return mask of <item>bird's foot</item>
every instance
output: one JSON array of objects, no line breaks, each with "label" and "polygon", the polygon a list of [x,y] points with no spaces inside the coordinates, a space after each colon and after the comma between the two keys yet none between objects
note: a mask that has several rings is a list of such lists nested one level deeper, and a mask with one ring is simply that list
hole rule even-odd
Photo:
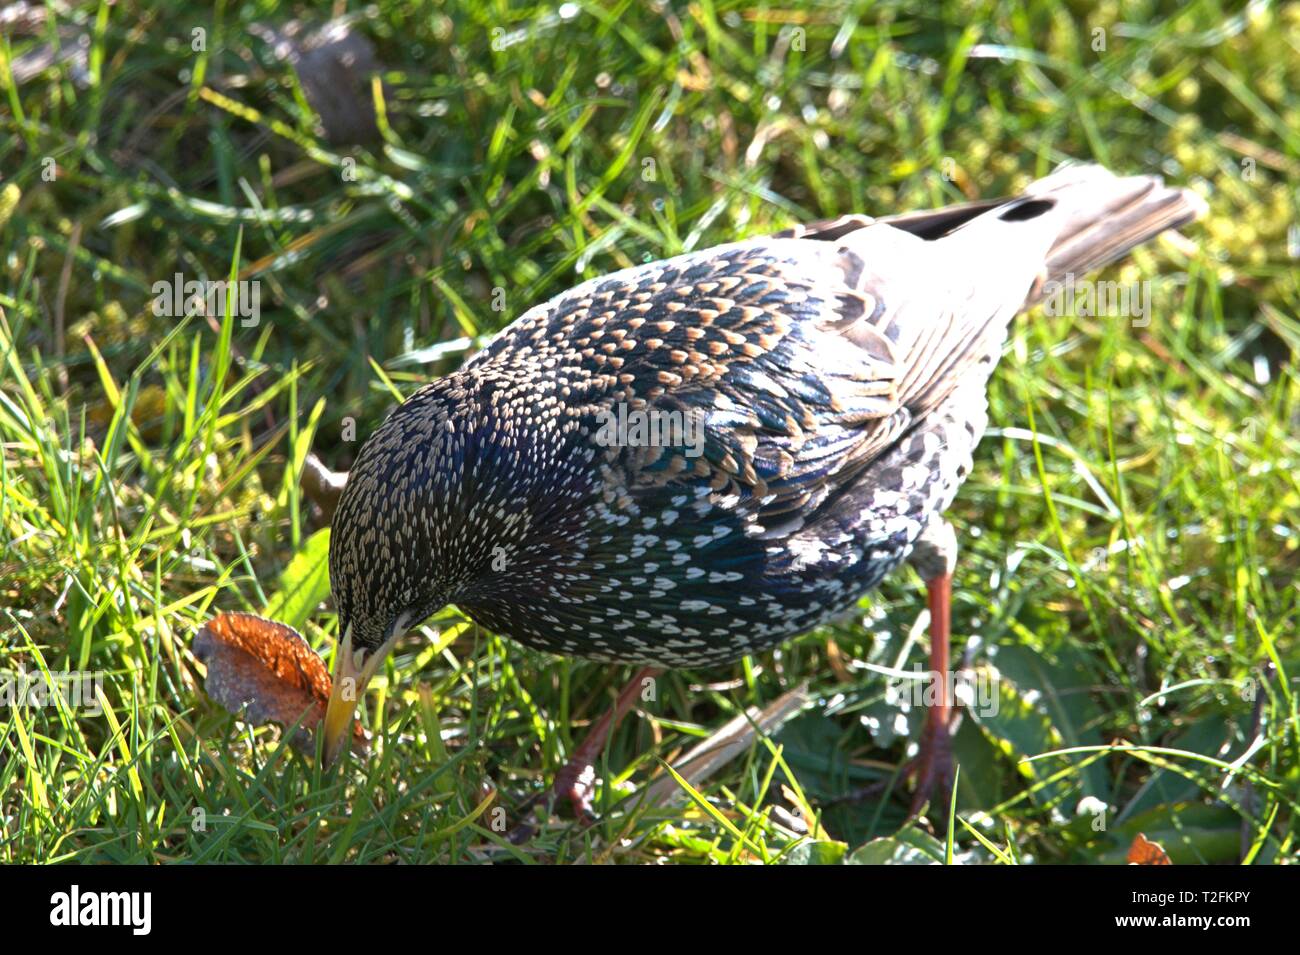
[{"label": "bird's foot", "polygon": [[[951,800],[954,778],[951,739],[951,724],[945,726],[937,716],[928,716],[923,730],[918,754],[903,764],[897,775],[856,788],[825,803],[827,807],[861,802],[894,791],[895,782],[900,778],[914,781],[913,795],[910,804],[909,817],[919,817],[929,804],[941,806],[944,819]],[[941,802],[934,802],[936,795]]]},{"label": "bird's foot", "polygon": [[919,817],[929,807],[931,821],[946,820],[954,786],[954,768],[952,752],[951,722],[932,712],[926,719],[918,754],[905,766],[903,773],[915,781],[909,812],[910,817]]},{"label": "bird's foot", "polygon": [[530,840],[536,834],[536,828],[532,820],[532,814],[536,806],[541,805],[545,815],[549,816],[555,806],[562,802],[569,802],[575,817],[583,827],[596,821],[592,805],[596,771],[592,762],[575,757],[560,770],[551,786],[543,793],[534,796],[524,802],[520,809],[524,819],[507,832],[506,838],[511,844],[520,845]]},{"label": "bird's foot", "polygon": [[592,762],[574,758],[557,774],[548,803],[552,805],[561,800],[568,802],[572,808],[575,818],[583,822],[592,822],[595,818],[592,805],[596,774],[595,766]]}]

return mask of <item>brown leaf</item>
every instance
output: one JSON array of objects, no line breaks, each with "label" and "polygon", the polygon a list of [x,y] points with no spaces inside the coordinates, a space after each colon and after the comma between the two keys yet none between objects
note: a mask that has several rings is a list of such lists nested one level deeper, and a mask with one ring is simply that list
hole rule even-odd
[{"label": "brown leaf", "polygon": [[[193,653],[207,668],[205,692],[223,708],[256,724],[274,722],[290,727],[301,720],[301,726],[290,742],[301,751],[315,751],[311,733],[325,716],[331,689],[331,679],[322,659],[292,627],[251,614],[234,612],[219,615],[200,628],[193,642]],[[359,722],[354,723],[353,749],[365,749],[366,736]]]},{"label": "brown leaf", "polygon": [[1127,864],[1144,865],[1172,865],[1171,861],[1165,851],[1159,844],[1149,840],[1141,833],[1137,833],[1127,853]]}]

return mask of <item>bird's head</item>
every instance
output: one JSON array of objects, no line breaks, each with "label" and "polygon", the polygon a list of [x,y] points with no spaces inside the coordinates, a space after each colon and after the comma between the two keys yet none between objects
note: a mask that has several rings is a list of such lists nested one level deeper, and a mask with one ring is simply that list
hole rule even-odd
[{"label": "bird's head", "polygon": [[396,409],[365,443],[348,477],[332,522],[329,557],[330,582],[339,617],[339,641],[335,658],[332,691],[324,723],[325,761],[332,764],[347,741],[357,705],[373,676],[401,635],[446,605],[457,580],[450,559],[455,549],[438,520],[448,515],[458,495],[451,483],[456,476],[456,453],[454,395],[437,382],[421,390]]},{"label": "bird's head", "polygon": [[579,473],[556,447],[575,428],[539,411],[532,382],[463,371],[423,387],[398,407],[366,441],[349,475],[332,523],[329,560],[331,585],[339,617],[339,638],[332,693],[325,720],[326,760],[332,763],[348,738],[356,706],[371,679],[401,635],[448,604],[489,609],[507,602],[544,577],[553,554],[530,535],[544,519],[549,526],[562,525],[567,502],[576,499],[555,477]]}]

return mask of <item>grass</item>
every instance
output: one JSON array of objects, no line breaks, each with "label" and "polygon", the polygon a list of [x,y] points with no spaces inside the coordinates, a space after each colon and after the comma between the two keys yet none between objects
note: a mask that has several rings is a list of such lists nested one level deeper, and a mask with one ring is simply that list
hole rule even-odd
[{"label": "grass", "polygon": [[[156,0],[77,4],[0,42],[0,671],[96,671],[96,706],[8,706],[0,711],[0,862],[783,861],[1119,862],[1138,831],[1163,844],[1176,863],[1300,861],[1300,720],[1297,716],[1300,422],[1300,225],[1300,8],[1218,3],[960,3],[677,4],[337,3],[372,42],[383,76],[356,102],[377,104],[373,135],[360,145],[328,139],[309,105],[310,86],[254,24],[282,27],[298,9],[268,2],[177,8]],[[526,309],[587,276],[817,217],[907,209],[1012,191],[1067,157],[1164,175],[1202,191],[1212,212],[1181,244],[1145,248],[1108,277],[1154,280],[1151,322],[1036,312],[1018,322],[990,392],[992,429],[952,513],[963,542],[953,618],[959,650],[996,691],[997,713],[968,711],[955,743],[962,774],[949,839],[907,821],[897,793],[837,804],[851,788],[896,778],[922,714],[889,695],[882,671],[924,665],[923,587],[911,571],[897,574],[851,618],[727,669],[671,672],[607,749],[594,829],[550,817],[525,847],[505,845],[499,825],[550,777],[629,674],[618,668],[531,653],[446,611],[401,644],[368,703],[375,754],[328,773],[282,744],[279,729],[245,727],[207,701],[189,644],[197,627],[218,610],[272,611],[327,652],[337,628],[322,570],[327,535],[298,485],[308,450],[342,471],[390,406]],[[672,782],[668,764],[731,718],[807,681],[809,705],[705,780]],[[152,287],[174,275],[260,281],[260,321],[155,316]],[[680,797],[656,806],[639,796],[665,778]],[[32,73],[25,58],[48,44],[58,63]]]}]

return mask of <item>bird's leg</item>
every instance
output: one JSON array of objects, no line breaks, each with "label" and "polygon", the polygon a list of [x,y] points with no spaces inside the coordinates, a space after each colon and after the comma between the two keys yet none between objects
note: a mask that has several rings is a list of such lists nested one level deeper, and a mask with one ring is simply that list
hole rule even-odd
[{"label": "bird's leg", "polygon": [[[918,816],[928,802],[936,810],[931,819],[945,820],[952,793],[954,777],[951,737],[955,713],[955,703],[950,672],[951,588],[957,552],[956,532],[945,519],[936,515],[928,521],[908,558],[926,583],[930,625],[930,677],[936,681],[937,693],[932,705],[927,705],[919,752],[899,770],[898,775],[914,779],[914,793],[910,805],[910,816]],[[894,779],[871,783],[834,800],[831,804],[840,804],[874,797],[894,786]]]},{"label": "bird's leg", "polygon": [[934,815],[945,818],[951,797],[954,777],[951,738],[955,702],[953,696],[950,655],[952,573],[956,563],[957,545],[955,531],[945,519],[936,516],[929,521],[909,558],[926,583],[930,623],[930,673],[937,685],[937,695],[932,705],[928,706],[918,754],[907,766],[906,772],[914,778],[915,788],[909,811],[915,817],[936,795],[943,803],[933,803]]},{"label": "bird's leg", "polygon": [[910,809],[911,815],[917,816],[934,795],[942,802],[934,806],[940,815],[946,814],[951,798],[953,782],[953,765],[951,741],[951,726],[954,705],[950,675],[951,574],[945,573],[926,581],[930,619],[930,676],[937,682],[937,699],[927,709],[920,750],[909,768],[915,779],[915,787]]},{"label": "bird's leg", "polygon": [[603,753],[610,735],[627,712],[633,708],[643,691],[645,681],[655,679],[663,670],[655,667],[641,668],[620,692],[613,707],[594,724],[566,764],[557,774],[552,787],[551,802],[560,797],[567,798],[579,818],[590,816],[591,800],[595,777],[595,764]]},{"label": "bird's leg", "polygon": [[[569,800],[578,819],[591,817],[591,800],[595,779],[595,765],[604,751],[608,739],[625,714],[633,708],[643,692],[645,681],[655,679],[664,670],[656,667],[641,668],[620,692],[612,708],[593,724],[571,757],[557,774],[553,783],[543,799],[548,810],[561,798]],[[520,823],[508,836],[509,840],[517,844],[531,837],[533,830],[527,823]],[[529,809],[539,801],[535,796],[524,804],[524,809]]]}]

